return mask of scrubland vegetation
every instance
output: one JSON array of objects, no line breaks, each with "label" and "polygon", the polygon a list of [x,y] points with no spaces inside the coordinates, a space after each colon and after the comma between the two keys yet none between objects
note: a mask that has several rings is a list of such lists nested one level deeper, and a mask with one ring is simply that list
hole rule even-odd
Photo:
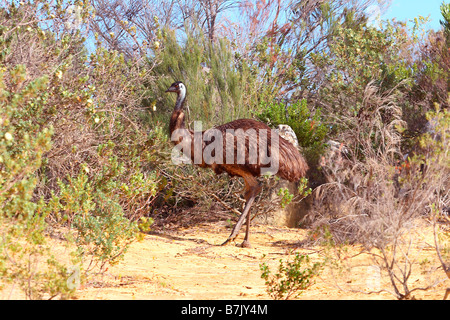
[{"label": "scrubland vegetation", "polygon": [[[134,241],[138,241],[154,222],[188,209],[204,213],[219,205],[232,212],[241,210],[242,200],[236,193],[243,187],[241,182],[187,165],[176,166],[172,162],[168,123],[175,97],[163,93],[173,81],[182,80],[188,88],[188,124],[200,119],[205,128],[240,118],[255,118],[274,126],[285,123],[293,128],[309,165],[310,209],[305,220],[311,232],[309,243],[330,246],[337,252],[345,244],[361,244],[391,281],[390,290],[397,299],[409,299],[417,288],[410,282],[413,260],[410,249],[416,232],[424,223],[433,226],[435,233],[435,249],[444,273],[450,277],[449,243],[450,177],[450,4],[442,2],[441,30],[424,29],[426,18],[420,17],[411,22],[372,20],[369,10],[374,4],[387,9],[389,2],[370,0],[254,1],[210,0],[193,1],[113,0],[4,1],[0,4],[0,266],[1,284],[15,284],[30,299],[71,298],[76,288],[68,280],[76,269],[82,281],[91,274],[100,273],[120,260]],[[72,245],[71,263],[62,262],[46,239],[56,234]],[[274,179],[264,178],[264,190],[257,200],[253,213],[266,212],[268,206],[285,202],[285,196],[268,200],[267,195]],[[296,295],[284,287],[282,291],[271,290],[273,297]],[[287,265],[292,269],[306,258],[297,256],[296,263]],[[269,281],[270,271],[264,266],[265,277]],[[341,146],[331,149],[330,139]]]}]

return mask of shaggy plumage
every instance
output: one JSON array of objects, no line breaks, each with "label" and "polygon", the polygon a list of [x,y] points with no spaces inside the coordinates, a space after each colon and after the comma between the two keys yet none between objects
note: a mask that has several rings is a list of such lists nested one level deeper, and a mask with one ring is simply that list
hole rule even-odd
[{"label": "shaggy plumage", "polygon": [[[247,219],[247,230],[242,247],[251,247],[248,238],[249,234],[250,218],[249,211],[254,199],[261,189],[255,177],[259,176],[264,172],[264,168],[270,168],[271,162],[267,163],[267,159],[278,164],[278,170],[274,173],[286,180],[294,182],[305,176],[308,167],[305,160],[294,145],[280,136],[268,126],[262,122],[250,119],[239,119],[201,132],[201,150],[195,149],[194,140],[194,132],[190,130],[184,130],[187,137],[178,136],[173,142],[175,144],[190,141],[190,158],[201,167],[210,167],[217,174],[227,173],[231,176],[239,176],[243,178],[245,183],[244,196],[246,200],[246,205],[242,214],[228,239],[224,245],[235,239],[246,217]],[[178,96],[170,121],[169,129],[172,137],[175,131],[179,129],[185,129],[185,115],[183,109],[186,97],[186,86],[181,82],[174,82],[166,92],[175,92]],[[216,151],[213,147],[210,156],[216,160],[212,162],[204,158],[204,150],[213,143],[217,144],[216,137],[221,138],[222,153],[216,155]],[[262,151],[266,158],[258,152],[261,145]],[[201,152],[195,159],[195,152]],[[255,157],[255,149],[258,151]]]}]

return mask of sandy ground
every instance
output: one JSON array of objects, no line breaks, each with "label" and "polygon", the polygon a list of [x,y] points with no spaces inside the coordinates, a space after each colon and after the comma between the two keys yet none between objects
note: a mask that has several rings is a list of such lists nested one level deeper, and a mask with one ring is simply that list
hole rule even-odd
[{"label": "sandy ground", "polygon": [[[308,230],[299,229],[279,228],[261,225],[252,226],[251,241],[253,247],[249,249],[234,246],[242,241],[242,235],[233,243],[227,246],[219,246],[227,237],[230,231],[225,222],[216,222],[174,231],[161,231],[146,235],[143,241],[132,244],[123,261],[107,270],[103,275],[91,278],[76,291],[75,299],[101,300],[128,299],[204,299],[208,300],[225,299],[269,299],[264,282],[261,278],[260,264],[266,262],[275,272],[280,259],[289,260],[293,258],[294,251],[309,255],[312,261],[324,261],[324,248],[318,247],[307,248],[300,246],[301,241],[306,238]],[[345,275],[339,275],[327,269],[323,270],[313,286],[302,294],[298,299],[395,299],[390,293],[368,294],[356,291],[367,291],[370,275],[370,260],[367,254],[351,259],[353,266]],[[436,259],[434,249],[429,245],[431,240],[426,237],[417,247],[417,263],[410,281],[412,287],[439,280],[442,282],[430,290],[414,292],[414,296],[419,299],[442,299],[445,290],[450,284],[441,269],[434,269],[439,265]],[[349,246],[343,260],[358,252],[359,248]],[[4,292],[0,298],[20,298],[15,292]],[[380,279],[380,285],[389,289],[388,279]],[[434,272],[425,271],[432,268]]]},{"label": "sandy ground", "polygon": [[[144,241],[133,244],[122,263],[109,269],[100,281],[86,285],[77,292],[77,299],[271,299],[267,293],[264,281],[261,277],[260,264],[266,262],[275,272],[280,259],[289,260],[293,258],[294,251],[310,255],[311,261],[324,261],[324,249],[319,247],[308,248],[300,247],[301,240],[305,239],[308,231],[300,229],[278,228],[267,226],[253,226],[251,236],[252,249],[236,247],[242,240],[242,234],[235,243],[224,247],[218,245],[228,237],[230,230],[225,223],[211,223],[172,232],[161,232],[146,236]],[[367,291],[371,275],[371,262],[368,255],[361,255],[351,259],[351,270],[340,275],[327,269],[323,270],[313,286],[302,294],[298,299],[394,299],[393,295],[387,293],[373,294],[369,295],[358,291]],[[417,261],[410,283],[411,287],[418,287],[446,279],[441,269],[430,272],[434,266],[438,266],[434,250],[430,245],[431,239],[427,233],[421,242],[419,240],[414,257]],[[446,280],[435,287],[426,291],[415,291],[414,296],[419,299],[442,299],[445,288],[450,285],[450,281]],[[356,247],[348,247],[344,259],[353,255],[360,250]],[[388,279],[381,279],[380,286],[390,289]]]}]

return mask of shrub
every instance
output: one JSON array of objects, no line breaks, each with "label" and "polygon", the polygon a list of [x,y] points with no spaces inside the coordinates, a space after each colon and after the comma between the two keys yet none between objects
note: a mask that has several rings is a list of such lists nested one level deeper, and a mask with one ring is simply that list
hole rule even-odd
[{"label": "shrub", "polygon": [[92,214],[86,215],[77,215],[73,222],[73,228],[77,231],[75,241],[78,248],[78,255],[89,262],[86,268],[86,273],[92,270],[98,265],[100,273],[104,271],[107,265],[113,265],[119,262],[123,257],[131,243],[135,241],[140,230],[137,222],[133,222],[124,217],[121,207],[104,198],[103,208],[103,212],[97,215]]},{"label": "shrub", "polygon": [[[44,232],[47,227],[46,220],[47,216],[44,200],[33,201],[33,194],[37,181],[35,173],[42,164],[43,154],[51,148],[52,127],[42,128],[23,116],[22,111],[32,108],[38,113],[42,110],[44,104],[43,99],[48,81],[48,77],[44,76],[24,84],[28,74],[26,66],[18,65],[11,69],[2,68],[0,76],[0,234],[0,272],[3,280],[19,285],[28,299],[53,298],[57,296],[65,298],[73,294],[73,290],[67,287],[65,282],[67,277],[66,267],[54,257],[51,248],[44,236]],[[5,82],[6,77],[9,83]]]},{"label": "shrub", "polygon": [[[139,197],[142,186],[138,177],[131,180],[136,183],[129,187],[118,186],[114,175],[110,175],[107,180],[104,175],[89,180],[87,174],[82,172],[76,178],[68,177],[68,183],[59,182],[60,192],[59,196],[53,196],[49,210],[53,212],[64,212],[63,221],[68,220],[75,233],[74,241],[77,246],[77,250],[82,262],[89,261],[85,271],[89,272],[98,266],[100,272],[104,271],[107,265],[113,265],[122,259],[130,244],[139,239],[140,232],[148,230],[154,220],[145,218],[135,211],[136,218],[132,219],[125,216],[124,206],[121,201],[126,193],[126,198]],[[147,198],[155,196],[156,192],[156,186],[152,184],[150,192],[145,188]]]},{"label": "shrub", "polygon": [[296,135],[300,146],[305,157],[310,165],[316,165],[320,156],[324,151],[325,145],[324,140],[328,131],[322,121],[320,109],[312,112],[308,109],[306,100],[303,100],[286,104],[274,102],[266,103],[261,103],[260,108],[261,112],[258,116],[259,119],[275,127],[281,124],[287,124],[292,128]]},{"label": "shrub", "polygon": [[313,284],[312,279],[318,275],[322,266],[321,262],[312,264],[308,256],[296,253],[293,262],[284,262],[281,258],[279,261],[278,272],[272,275],[270,269],[266,263],[260,264],[260,270],[262,271],[261,278],[265,280],[266,289],[271,298],[278,300],[284,299],[287,300],[292,297],[295,298],[299,296],[303,291],[308,289]]},{"label": "shrub", "polygon": [[448,189],[449,173],[447,165],[448,159],[448,124],[445,120],[448,116],[448,111],[442,113],[430,114],[428,120],[435,124],[432,134],[421,138],[422,151],[408,157],[403,163],[397,164],[398,155],[401,155],[399,134],[393,125],[377,125],[377,137],[363,133],[357,140],[360,144],[360,155],[350,154],[349,158],[340,163],[334,162],[323,165],[328,177],[331,182],[316,189],[316,202],[314,208],[314,219],[313,228],[321,229],[326,225],[336,244],[349,243],[361,244],[377,266],[386,271],[392,290],[382,289],[392,293],[397,299],[413,299],[413,291],[430,289],[435,283],[428,283],[422,286],[411,283],[411,276],[417,262],[415,254],[411,249],[417,244],[421,218],[428,213],[430,205],[435,202],[435,196]]},{"label": "shrub", "polygon": [[[45,1],[17,4],[13,1],[4,5],[0,12],[0,190],[0,216],[2,223],[0,266],[4,279],[19,283],[28,298],[69,297],[73,292],[73,287],[67,285],[67,268],[59,259],[55,259],[46,239],[46,230],[63,225],[73,226],[77,233],[75,237],[79,253],[90,254],[103,271],[107,263],[114,263],[122,257],[129,244],[139,238],[140,227],[149,227],[152,221],[146,217],[157,192],[158,175],[146,164],[152,159],[155,149],[152,133],[148,134],[140,119],[145,110],[140,107],[145,88],[143,83],[150,81],[149,74],[139,59],[124,60],[124,56],[115,51],[109,51],[98,45],[90,55],[84,48],[86,25],[92,11],[87,1],[57,3],[53,6]],[[78,6],[81,26],[73,31],[68,23],[74,18],[67,8],[72,5]]]}]

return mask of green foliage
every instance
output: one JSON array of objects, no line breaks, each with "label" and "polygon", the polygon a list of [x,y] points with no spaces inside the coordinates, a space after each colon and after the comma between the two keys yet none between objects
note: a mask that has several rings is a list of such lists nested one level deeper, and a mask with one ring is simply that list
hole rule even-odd
[{"label": "green foliage", "polygon": [[284,208],[291,202],[293,198],[293,194],[290,193],[288,189],[289,188],[280,188],[278,191],[277,195],[281,197],[281,207]]},{"label": "green foliage", "polygon": [[362,24],[338,26],[332,43],[328,51],[323,53],[314,55],[313,62],[320,68],[329,70],[326,75],[326,84],[322,89],[320,93],[321,98],[319,104],[334,117],[340,116],[355,116],[365,107],[363,99],[366,88],[370,82],[379,87],[380,93],[384,94],[396,88],[401,84],[405,87],[412,78],[413,69],[409,60],[402,54],[409,40],[403,25],[385,22],[382,29],[372,27]]},{"label": "green foliage", "polygon": [[450,111],[446,109],[441,110],[438,105],[436,110],[428,112],[426,115],[430,128],[429,132],[426,133],[419,138],[420,146],[428,152],[428,156],[425,160],[425,165],[430,165],[432,164],[441,166],[441,169],[450,169],[450,160],[449,155],[450,149],[449,145],[450,137]]},{"label": "green foliage", "polygon": [[[140,118],[142,112],[138,107],[142,99],[148,74],[137,61],[126,60],[118,52],[106,50],[99,45],[90,56],[83,47],[85,39],[80,30],[69,30],[64,23],[72,18],[67,10],[71,2],[50,6],[44,1],[17,5],[13,2],[5,5],[0,12],[0,136],[0,215],[2,237],[0,241],[0,271],[3,280],[19,284],[28,299],[36,299],[60,297],[64,299],[73,295],[75,288],[68,285],[68,272],[65,263],[85,262],[86,256],[91,258],[90,266],[85,271],[98,264],[101,272],[108,265],[120,260],[131,242],[141,239],[141,233],[148,230],[153,221],[146,216],[158,190],[158,174],[148,167],[147,162],[154,157],[156,140],[141,127]],[[73,238],[78,248],[72,255],[72,262],[56,259],[46,236],[47,230],[71,225],[75,238],[69,233],[65,235],[68,240]],[[86,22],[92,9],[86,2],[77,1],[81,22]]]},{"label": "green foliage", "polygon": [[[54,257],[53,253],[44,236],[44,232],[47,227],[44,201],[33,201],[33,194],[37,181],[35,174],[41,165],[43,156],[51,147],[52,128],[42,128],[27,117],[25,111],[31,109],[38,114],[43,108],[48,77],[44,76],[22,85],[28,75],[27,68],[23,65],[18,65],[8,70],[3,67],[0,78],[0,214],[0,272],[3,280],[19,285],[28,299],[49,299],[59,296],[64,299],[74,293],[66,284],[66,267]],[[5,78],[5,74],[12,85],[8,87]]]},{"label": "green foliage", "polygon": [[[147,231],[154,220],[143,217],[139,220],[126,218],[124,208],[128,208],[123,203],[128,203],[133,199],[142,197],[148,198],[156,195],[156,184],[148,184],[148,180],[143,180],[141,175],[134,176],[130,179],[131,185],[119,185],[115,179],[120,179],[120,170],[117,163],[112,167],[105,167],[103,174],[90,180],[86,173],[82,172],[75,178],[69,176],[66,183],[59,181],[60,192],[58,197],[54,195],[50,202],[49,208],[54,212],[64,212],[63,220],[69,220],[76,233],[75,242],[78,248],[78,252],[84,260],[90,259],[89,267],[85,271],[91,271],[95,266],[99,266],[100,271],[104,271],[107,264],[115,264],[122,258],[131,243],[139,239],[140,231]],[[138,216],[138,212],[133,213]]]},{"label": "green foliage", "polygon": [[308,109],[306,100],[300,100],[302,101],[295,102],[285,105],[285,104],[273,102],[261,104],[260,108],[262,111],[258,116],[260,120],[267,122],[270,125],[277,126],[281,124],[286,124],[290,126],[296,134],[298,141],[303,153],[310,164],[314,164],[318,162],[319,157],[323,152],[325,147],[324,140],[327,133],[327,129],[321,118],[321,113],[319,109],[313,113]]},{"label": "green foliage", "polygon": [[124,217],[121,207],[107,199],[103,199],[102,208],[102,212],[97,214],[83,215],[78,215],[74,218],[73,225],[77,233],[75,241],[78,247],[78,253],[82,258],[91,259],[86,271],[90,271],[99,264],[99,271],[103,272],[108,264],[113,265],[117,263],[122,259],[130,244],[135,241],[140,230],[137,222],[133,222]]},{"label": "green foliage", "polygon": [[[283,209],[284,208],[291,203],[295,196],[299,196],[300,198],[304,198],[311,194],[312,193],[312,189],[308,187],[308,180],[306,177],[302,177],[298,182],[297,191],[296,189],[295,194],[291,194],[288,188],[285,187],[278,190],[277,194],[280,199],[280,205]],[[272,177],[268,177],[266,182],[268,182],[268,180]]]},{"label": "green foliage", "polygon": [[260,270],[262,271],[261,278],[265,280],[266,289],[268,293],[273,299],[278,300],[284,299],[286,300],[292,297],[294,298],[298,297],[301,293],[309,288],[313,283],[313,278],[318,275],[322,267],[322,263],[311,263],[309,257],[306,255],[301,255],[297,252],[292,262],[285,262],[281,259],[279,260],[278,273],[272,274],[269,267],[266,263],[260,264]]},{"label": "green foliage", "polygon": [[7,90],[4,80],[5,72],[0,74],[0,102],[1,106],[0,113],[1,138],[0,143],[0,164],[2,168],[0,172],[0,203],[1,201],[0,212],[9,216],[26,215],[34,211],[35,207],[31,202],[32,192],[36,183],[33,173],[41,166],[43,153],[49,150],[51,146],[50,140],[52,133],[52,128],[45,128],[41,130],[30,121],[21,117],[21,113],[32,106],[38,110],[43,107],[40,96],[45,89],[47,81],[46,77],[39,78],[20,89],[19,85],[27,75],[26,70],[22,64],[7,72],[7,77],[11,79],[17,89]]},{"label": "green foliage", "polygon": [[446,38],[448,48],[449,46],[450,48],[450,3],[447,3],[443,2],[440,7],[440,10],[443,17],[443,20],[440,21],[441,24],[444,29],[444,34]]},{"label": "green foliage", "polygon": [[249,58],[253,73],[258,74],[259,89],[258,102],[267,101],[271,101],[283,95],[284,91],[283,89],[290,86],[297,86],[299,82],[305,85],[308,83],[304,76],[306,66],[303,52],[301,50],[292,60],[292,52],[283,50],[284,39],[283,38],[276,42],[267,37],[264,37],[255,43],[251,52],[251,57]]},{"label": "green foliage", "polygon": [[67,267],[57,258],[45,238],[43,232],[46,226],[45,217],[36,213],[31,216],[25,218],[13,220],[0,217],[0,221],[2,225],[0,229],[3,235],[0,244],[0,274],[2,277],[2,284],[11,283],[18,286],[24,292],[26,299],[51,299],[58,297],[62,299],[69,298],[74,294],[74,290],[67,285]]},{"label": "green foliage", "polygon": [[308,179],[305,177],[304,177],[299,180],[297,189],[298,193],[299,194],[304,197],[305,197],[309,196],[312,192],[312,189],[308,187]]}]

